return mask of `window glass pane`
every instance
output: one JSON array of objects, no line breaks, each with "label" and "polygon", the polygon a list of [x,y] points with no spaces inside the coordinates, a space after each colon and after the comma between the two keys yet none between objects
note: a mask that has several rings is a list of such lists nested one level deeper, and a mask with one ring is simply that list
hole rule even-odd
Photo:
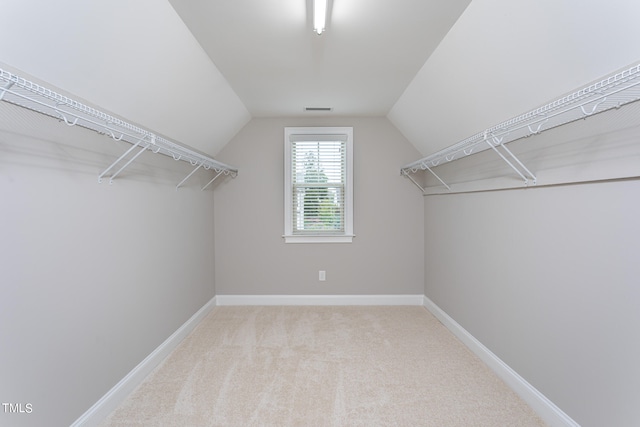
[{"label": "window glass pane", "polygon": [[345,154],[346,144],[342,141],[297,141],[291,143],[292,151],[292,183],[293,187],[292,226],[293,232],[297,234],[303,234],[307,232],[338,233],[344,233],[344,196],[345,174]]}]

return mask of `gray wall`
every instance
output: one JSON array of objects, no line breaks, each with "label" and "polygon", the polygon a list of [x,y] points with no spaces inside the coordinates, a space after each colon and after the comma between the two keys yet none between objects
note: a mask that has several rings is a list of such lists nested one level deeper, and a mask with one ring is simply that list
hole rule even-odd
[{"label": "gray wall", "polygon": [[[637,364],[640,359],[640,286],[640,223],[640,180],[625,180],[462,194],[425,196],[425,294],[486,346],[582,426],[637,426],[640,422],[640,371]],[[563,175],[580,172],[583,166],[575,162]],[[599,136],[600,143],[607,143],[606,136]],[[637,146],[637,137],[630,133],[633,142]],[[584,157],[577,156],[576,162],[584,162]]]},{"label": "gray wall", "polygon": [[[423,204],[419,190],[398,173],[402,165],[420,156],[386,118],[328,119],[324,118],[274,119],[252,119],[217,156],[219,160],[236,165],[242,172],[234,179],[217,188],[215,193],[216,237],[216,288],[219,295],[251,295],[274,294],[290,295],[339,294],[423,294]],[[352,244],[285,244],[283,240],[283,161],[284,131],[285,126],[354,126],[354,228],[356,236]],[[326,270],[327,282],[318,282],[318,270]]]},{"label": "gray wall", "polygon": [[72,423],[214,296],[213,191],[201,192],[197,186],[210,177],[199,172],[177,192],[174,187],[192,168],[188,165],[159,155],[145,154],[110,186],[108,182],[97,184],[97,175],[129,146],[77,127],[70,128],[53,120],[2,103],[0,111],[0,402],[32,404],[32,414],[6,414],[0,407],[0,425],[23,426],[65,426]]}]

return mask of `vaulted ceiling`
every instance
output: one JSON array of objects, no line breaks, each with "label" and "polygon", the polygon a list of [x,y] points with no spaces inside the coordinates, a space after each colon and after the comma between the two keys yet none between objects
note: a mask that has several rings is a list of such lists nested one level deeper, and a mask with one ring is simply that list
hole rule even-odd
[{"label": "vaulted ceiling", "polygon": [[333,115],[352,116],[385,116],[467,6],[471,0],[337,0],[329,1],[328,29],[320,36],[312,31],[312,0],[246,0],[224,1],[198,0],[169,0],[172,5],[203,48],[234,89],[252,116],[300,116],[306,107],[331,107]]},{"label": "vaulted ceiling", "polygon": [[[317,115],[342,116],[387,116],[420,152],[426,154],[452,144],[497,123],[524,112],[598,78],[640,60],[639,28],[640,4],[637,0],[472,0],[332,0],[327,32],[319,37],[311,31],[310,0],[112,0],[108,2],[88,2],[84,0],[4,0],[3,7],[4,24],[0,27],[0,65],[40,81],[214,156],[252,117]],[[303,107],[332,107],[330,113],[305,113]]]}]

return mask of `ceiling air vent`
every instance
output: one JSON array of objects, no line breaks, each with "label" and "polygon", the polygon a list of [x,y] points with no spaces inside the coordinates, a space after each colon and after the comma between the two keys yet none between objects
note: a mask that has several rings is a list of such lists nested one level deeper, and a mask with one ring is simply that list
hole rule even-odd
[{"label": "ceiling air vent", "polygon": [[332,108],[330,107],[305,107],[305,111],[310,112],[327,112],[332,111]]}]

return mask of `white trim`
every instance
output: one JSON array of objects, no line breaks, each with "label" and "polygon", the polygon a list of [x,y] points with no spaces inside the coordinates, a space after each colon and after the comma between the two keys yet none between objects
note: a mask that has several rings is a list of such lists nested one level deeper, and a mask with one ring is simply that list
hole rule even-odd
[{"label": "white trim", "polygon": [[355,236],[353,235],[328,235],[324,236],[318,235],[284,235],[285,243],[352,243],[352,241]]},{"label": "white trim", "polygon": [[321,305],[325,306],[366,305],[376,306],[395,305],[423,306],[429,311],[486,364],[510,387],[547,423],[552,427],[581,427],[577,423],[494,354],[434,303],[425,295],[408,295],[219,295],[213,298],[206,304],[158,347],[71,425],[71,427],[87,427],[99,425],[178,345],[215,306],[254,305]]},{"label": "white trim", "polygon": [[216,300],[218,306],[240,306],[245,305],[249,306],[256,305],[272,306],[277,305],[309,305],[326,306],[333,305],[337,306],[354,305],[406,305],[419,306],[423,305],[423,295],[217,295]]},{"label": "white trim", "polygon": [[97,426],[103,422],[137,386],[143,382],[147,375],[151,373],[201,321],[216,305],[216,297],[214,297],[200,309],[176,331],[132,370],[99,400],[72,424],[71,427],[88,427]]},{"label": "white trim", "polygon": [[424,306],[430,312],[488,366],[536,412],[542,419],[552,427],[581,427],[577,423],[499,358],[447,314],[432,301],[424,295]]}]

